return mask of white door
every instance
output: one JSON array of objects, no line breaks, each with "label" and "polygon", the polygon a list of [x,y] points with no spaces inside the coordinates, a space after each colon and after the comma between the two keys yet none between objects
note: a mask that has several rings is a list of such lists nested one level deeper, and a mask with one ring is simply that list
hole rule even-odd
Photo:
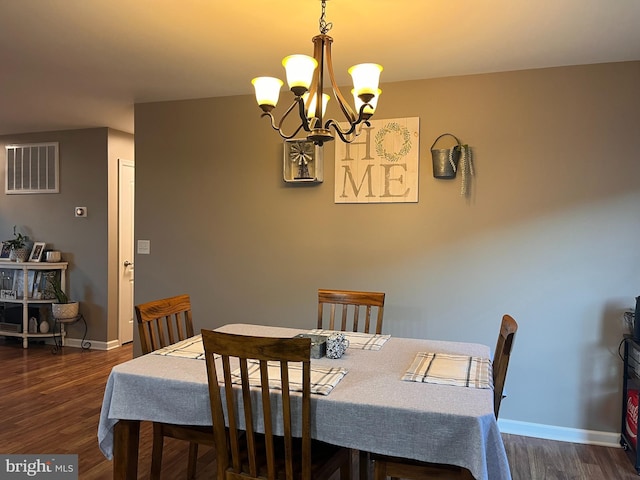
[{"label": "white door", "polygon": [[135,170],[133,162],[120,159],[119,164],[118,183],[119,197],[118,203],[119,243],[118,253],[119,261],[119,297],[118,326],[119,330],[118,337],[121,344],[133,341],[134,309],[134,267],[133,263],[134,255],[134,192],[135,182],[134,178]]}]

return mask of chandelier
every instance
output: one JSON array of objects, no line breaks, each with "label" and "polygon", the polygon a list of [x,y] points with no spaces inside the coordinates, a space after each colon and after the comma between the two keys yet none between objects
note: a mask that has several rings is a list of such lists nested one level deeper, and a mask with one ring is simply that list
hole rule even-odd
[{"label": "chandelier", "polygon": [[[370,125],[368,121],[374,113],[381,90],[378,87],[380,74],[383,68],[379,64],[365,63],[353,66],[347,70],[352,77],[354,87],[352,91],[355,109],[345,100],[336,83],[332,64],[331,49],[332,38],[326,34],[332,28],[332,24],[325,21],[326,0],[322,0],[322,11],[319,23],[320,35],[313,37],[314,51],[313,57],[305,55],[290,55],[283,59],[282,63],[285,68],[288,86],[295,96],[294,101],[277,122],[272,113],[277,104],[283,81],[273,77],[257,77],[252,80],[255,90],[257,102],[263,112],[261,116],[271,118],[271,127],[286,139],[291,139],[303,130],[307,133],[306,138],[321,147],[325,142],[334,140],[334,131],[343,142],[350,143],[357,137],[363,125]],[[324,120],[324,115],[330,95],[323,93],[325,86],[324,71],[326,65],[330,84],[339,107],[348,123],[347,127],[341,128],[338,121],[332,119]],[[300,118],[300,123],[291,134],[283,132],[283,122],[296,109]]]}]

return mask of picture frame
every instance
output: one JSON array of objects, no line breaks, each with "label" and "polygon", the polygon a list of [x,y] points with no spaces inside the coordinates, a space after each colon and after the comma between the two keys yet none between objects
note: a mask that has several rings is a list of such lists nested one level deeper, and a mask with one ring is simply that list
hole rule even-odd
[{"label": "picture frame", "polygon": [[302,183],[315,184],[323,182],[323,149],[306,139],[288,139],[284,141],[283,178],[284,182],[289,183]]},{"label": "picture frame", "polygon": [[42,279],[42,271],[36,271],[32,284],[30,286],[30,297],[34,299],[34,300],[38,300],[42,299],[42,285],[41,287]]},{"label": "picture frame", "polygon": [[46,243],[44,242],[34,242],[32,250],[28,261],[31,262],[40,262],[45,248]]},{"label": "picture frame", "polygon": [[52,285],[55,279],[58,274],[56,271],[43,271],[39,281],[40,299],[54,299],[56,298],[54,289],[53,289]]},{"label": "picture frame", "polygon": [[24,276],[22,271],[17,271],[13,278],[13,282],[12,291],[16,291],[16,300],[18,296],[23,296],[24,284]]},{"label": "picture frame", "polygon": [[0,270],[0,300],[17,300],[17,292],[13,289],[14,279],[16,271],[12,270]]},{"label": "picture frame", "polygon": [[16,299],[24,299],[32,297],[36,271],[30,269],[27,273],[27,282],[26,289],[24,283],[25,279],[22,271],[16,271],[13,280],[13,286],[12,290],[16,292]]},{"label": "picture frame", "polygon": [[14,279],[16,270],[8,270],[2,269],[0,272],[0,290],[10,291],[13,289]]},{"label": "picture frame", "polygon": [[3,289],[1,290],[0,291],[0,300],[16,300],[17,295],[15,290],[7,290]]},{"label": "picture frame", "polygon": [[10,244],[7,242],[3,242],[1,243],[0,252],[0,260],[9,260],[10,256],[11,248]]}]

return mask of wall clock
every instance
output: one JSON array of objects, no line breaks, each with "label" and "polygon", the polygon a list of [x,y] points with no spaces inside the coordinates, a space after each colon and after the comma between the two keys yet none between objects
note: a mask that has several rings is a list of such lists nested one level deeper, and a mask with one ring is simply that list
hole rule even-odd
[{"label": "wall clock", "polygon": [[322,149],[312,142],[305,139],[290,139],[284,141],[283,176],[284,181],[290,183],[321,183],[323,180],[323,166]]}]

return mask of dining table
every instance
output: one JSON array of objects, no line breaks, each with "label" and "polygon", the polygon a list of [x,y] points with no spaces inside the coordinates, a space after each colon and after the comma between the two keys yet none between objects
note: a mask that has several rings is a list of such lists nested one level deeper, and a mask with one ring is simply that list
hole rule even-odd
[{"label": "dining table", "polygon": [[[389,335],[371,335],[369,340],[351,337],[349,346],[340,358],[312,358],[312,365],[343,368],[347,372],[327,394],[312,394],[312,438],[359,451],[464,467],[478,480],[509,480],[511,476],[505,449],[494,413],[492,389],[439,381],[432,383],[424,379],[407,381],[407,373],[419,354],[443,354],[480,359],[490,359],[489,346],[473,343],[393,337]],[[113,479],[137,478],[138,449],[140,422],[147,421],[188,425],[212,425],[208,389],[208,378],[199,335],[189,341],[191,347],[183,351],[168,349],[143,355],[113,367],[106,384],[98,429],[98,444],[105,457],[114,461]],[[218,327],[217,331],[235,334],[286,338],[300,334],[329,333],[295,328],[236,323]]]}]

